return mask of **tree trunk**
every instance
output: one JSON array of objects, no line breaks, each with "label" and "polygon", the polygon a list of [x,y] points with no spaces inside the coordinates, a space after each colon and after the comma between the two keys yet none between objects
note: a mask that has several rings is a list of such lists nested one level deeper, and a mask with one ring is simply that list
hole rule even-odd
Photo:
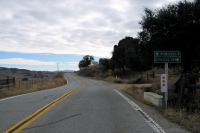
[{"label": "tree trunk", "polygon": [[123,73],[126,74],[126,71],[124,67],[123,68]]},{"label": "tree trunk", "polygon": [[142,71],[140,71],[141,77],[141,79],[143,79],[143,75]]}]

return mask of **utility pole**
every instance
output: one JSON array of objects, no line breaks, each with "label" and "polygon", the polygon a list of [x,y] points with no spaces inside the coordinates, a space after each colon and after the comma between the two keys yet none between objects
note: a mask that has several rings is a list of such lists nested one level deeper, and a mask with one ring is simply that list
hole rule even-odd
[{"label": "utility pole", "polygon": [[57,70],[59,73],[59,63],[57,63]]}]

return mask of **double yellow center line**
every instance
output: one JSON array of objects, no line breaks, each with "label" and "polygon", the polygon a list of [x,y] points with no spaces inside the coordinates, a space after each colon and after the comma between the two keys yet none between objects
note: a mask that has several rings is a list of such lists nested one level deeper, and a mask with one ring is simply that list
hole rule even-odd
[{"label": "double yellow center line", "polygon": [[77,90],[77,88],[75,88],[70,91],[66,93],[60,97],[46,105],[35,112],[22,120],[21,121],[14,125],[4,132],[5,133],[17,133],[23,129],[34,121],[50,109],[55,106],[55,105],[63,100]]},{"label": "double yellow center line", "polygon": [[70,74],[69,75],[80,83],[80,85],[83,85],[83,82],[79,80]]}]

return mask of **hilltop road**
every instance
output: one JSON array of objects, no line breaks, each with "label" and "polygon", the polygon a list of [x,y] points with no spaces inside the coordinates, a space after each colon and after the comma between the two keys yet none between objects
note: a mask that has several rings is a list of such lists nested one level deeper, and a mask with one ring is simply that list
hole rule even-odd
[{"label": "hilltop road", "polygon": [[124,93],[117,89],[109,87],[97,81],[89,79],[79,77],[72,73],[73,74],[66,74],[66,78],[69,84],[56,88],[42,91],[21,95],[0,100],[0,132],[4,132],[37,133],[140,133],[153,133],[157,132],[164,133],[164,131],[155,123],[130,100],[126,97]]}]

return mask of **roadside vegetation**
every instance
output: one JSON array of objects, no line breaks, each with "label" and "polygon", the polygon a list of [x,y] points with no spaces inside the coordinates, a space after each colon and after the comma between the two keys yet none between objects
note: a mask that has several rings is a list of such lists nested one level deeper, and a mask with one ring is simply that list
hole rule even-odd
[{"label": "roadside vegetation", "polygon": [[[163,73],[164,69],[156,69],[143,72],[143,81],[144,82],[140,83],[135,82],[142,77],[141,76],[140,72],[129,71],[130,75],[125,76],[123,75],[123,71],[117,70],[111,74],[108,72],[103,72],[103,68],[99,65],[96,65],[98,64],[88,67],[82,69],[77,72],[78,75],[83,76],[89,78],[106,81],[107,84],[115,88],[118,88],[131,95],[136,99],[150,106],[154,107],[152,103],[149,101],[144,100],[144,92],[146,91],[150,91],[161,95],[160,86],[160,78],[159,76],[153,77],[147,79],[147,74],[149,74],[153,72],[153,70],[156,74]],[[200,117],[199,112],[189,112],[185,109],[179,110],[174,109],[171,105],[168,105],[168,109],[164,110],[156,107],[154,108],[158,109],[163,116],[170,121],[178,124],[184,128],[194,133],[200,133]],[[171,95],[173,91],[173,86],[175,82],[179,79],[178,75],[174,76],[169,77],[169,95]],[[120,78],[120,74],[121,72],[122,76]],[[118,75],[117,77],[116,79],[116,75]]]},{"label": "roadside vegetation", "polygon": [[[140,73],[142,79],[143,72],[151,70],[155,68],[163,68],[165,63],[154,63],[154,51],[181,51],[181,63],[169,63],[169,68],[175,70],[174,74],[179,74],[179,75],[187,73],[194,74],[198,74],[200,71],[200,53],[199,55],[200,47],[200,41],[199,37],[200,25],[200,0],[196,0],[194,1],[181,1],[174,4],[167,5],[161,8],[154,10],[147,8],[144,9],[144,14],[141,21],[139,23],[141,26],[141,30],[135,38],[131,37],[126,37],[120,40],[119,40],[118,44],[112,44],[114,45],[111,58],[99,58],[99,64],[102,68],[102,73],[104,73],[111,69],[115,73],[120,70],[120,77],[130,75],[130,71],[135,71]],[[97,64],[92,55],[86,55],[79,63],[79,68],[82,69],[92,65]],[[198,79],[194,78],[190,81],[195,84]],[[176,83],[176,88],[179,88],[179,84],[180,83]],[[176,80],[178,82],[181,80]]]},{"label": "roadside vegetation", "polygon": [[[168,106],[168,109],[162,112],[164,116],[174,122],[178,123],[185,128],[195,133],[200,132],[200,121],[199,117],[200,105],[200,92],[197,87],[198,76],[189,78],[188,82],[196,87],[186,86],[187,82],[182,83],[181,81],[182,75],[187,73],[199,75],[200,69],[200,41],[199,37],[200,25],[200,0],[195,0],[193,1],[181,1],[153,10],[146,8],[144,10],[144,14],[141,21],[139,23],[141,26],[141,30],[135,38],[131,37],[126,37],[118,41],[118,44],[112,44],[114,45],[111,58],[100,58],[98,65],[94,60],[93,56],[87,54],[79,63],[80,71],[76,72],[80,75],[104,80],[110,83],[114,83],[123,88],[124,91],[132,95],[137,99],[146,103],[151,104],[143,100],[143,95],[144,91],[150,91],[161,95],[160,88],[160,77],[155,77],[156,73],[160,74],[164,74],[164,63],[154,63],[154,51],[181,51],[181,63],[169,63],[170,74],[179,76],[175,77],[169,77],[169,99],[173,93],[175,98],[177,107],[172,107]],[[135,85],[136,84],[151,84],[151,87],[147,87]],[[146,78],[146,74],[151,74],[155,78],[151,79]],[[182,91],[181,86],[185,86],[185,91]],[[125,84],[127,86],[124,90]],[[131,86],[130,84],[135,84]]]},{"label": "roadside vegetation", "polygon": [[[155,108],[159,110],[164,117],[173,122],[178,124],[182,127],[192,132],[193,133],[200,133],[200,116],[199,111],[191,112],[186,109],[176,110],[169,102],[168,104],[168,108],[165,110],[155,107]],[[151,79],[151,87],[147,86],[145,85],[147,84],[139,84],[141,85],[136,84],[126,88],[127,89],[123,89],[123,91],[131,95],[136,99],[150,106],[153,106],[153,104],[149,101],[144,100],[144,92],[146,91],[150,91],[161,95],[160,88],[160,78],[159,80],[157,76],[155,79]],[[169,99],[171,96],[173,91],[173,87],[174,83],[178,80],[179,77],[169,77]]]},{"label": "roadside vegetation", "polygon": [[41,82],[37,83],[34,84],[30,86],[26,86],[25,84],[25,86],[18,84],[17,83],[15,87],[9,89],[5,88],[0,90],[0,98],[1,98],[23,94],[32,92],[39,91],[47,89],[49,89],[61,86],[65,84],[66,84],[66,79],[64,77],[64,73],[59,73],[55,76],[50,78],[43,79]]}]

